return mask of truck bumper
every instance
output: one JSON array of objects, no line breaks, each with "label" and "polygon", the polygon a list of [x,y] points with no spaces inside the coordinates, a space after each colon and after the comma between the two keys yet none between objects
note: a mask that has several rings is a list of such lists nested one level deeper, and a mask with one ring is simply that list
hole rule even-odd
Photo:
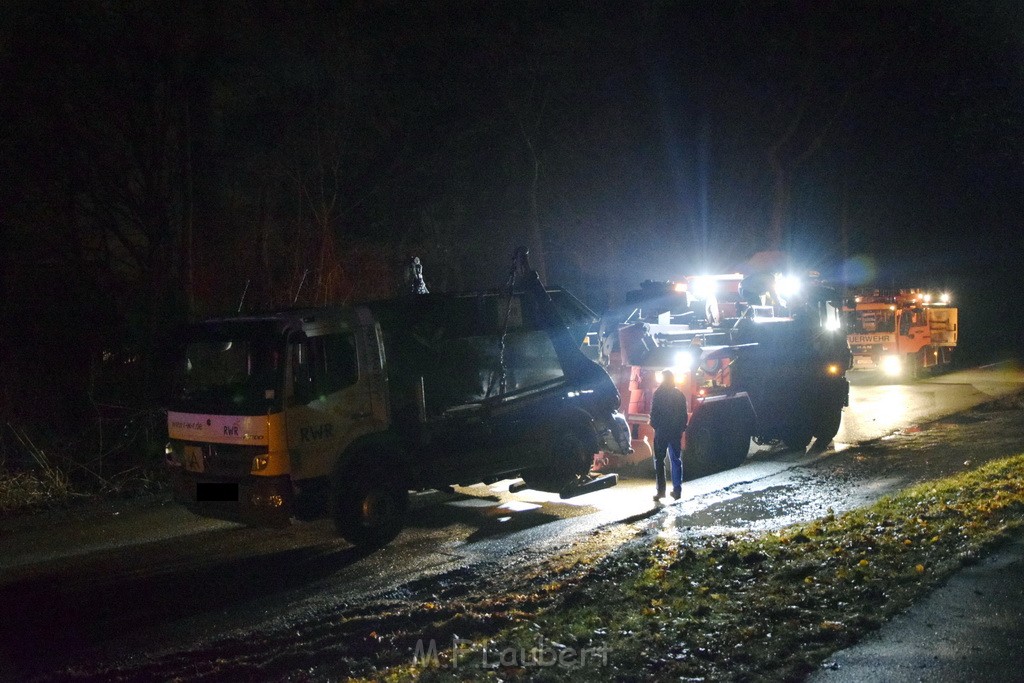
[{"label": "truck bumper", "polygon": [[172,474],[173,496],[175,501],[187,507],[200,516],[223,519],[261,526],[284,526],[289,524],[293,511],[293,491],[289,476],[260,477],[250,476],[240,480],[199,475],[180,470]]}]

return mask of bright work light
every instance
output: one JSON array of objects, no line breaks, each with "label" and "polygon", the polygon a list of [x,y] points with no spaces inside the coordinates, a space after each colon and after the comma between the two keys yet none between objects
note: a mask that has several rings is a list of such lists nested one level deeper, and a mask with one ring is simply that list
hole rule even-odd
[{"label": "bright work light", "polygon": [[800,293],[802,284],[799,278],[791,275],[776,275],[776,291],[783,299],[787,299]]},{"label": "bright work light", "polygon": [[715,294],[716,284],[714,280],[710,278],[701,276],[694,279],[693,284],[693,295],[699,300],[705,300]]},{"label": "bright work light", "polygon": [[688,351],[678,351],[674,357],[674,364],[673,369],[682,372],[689,371],[693,363],[693,355]]}]

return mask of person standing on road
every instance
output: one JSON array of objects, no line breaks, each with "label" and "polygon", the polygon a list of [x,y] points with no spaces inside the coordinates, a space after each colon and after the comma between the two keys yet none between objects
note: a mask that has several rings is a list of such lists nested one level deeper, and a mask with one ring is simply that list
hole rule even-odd
[{"label": "person standing on road", "polygon": [[654,464],[657,490],[655,500],[663,498],[666,492],[665,457],[667,450],[670,462],[672,483],[672,497],[677,500],[681,497],[682,466],[680,448],[682,434],[687,425],[687,408],[685,396],[676,386],[674,374],[669,370],[664,370],[662,383],[653,395],[650,416],[650,425],[655,430],[654,449]]}]

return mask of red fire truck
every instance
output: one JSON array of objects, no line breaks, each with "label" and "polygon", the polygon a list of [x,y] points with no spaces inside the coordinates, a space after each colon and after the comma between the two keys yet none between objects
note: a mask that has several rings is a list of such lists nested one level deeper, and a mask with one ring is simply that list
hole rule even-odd
[{"label": "red fire truck", "polygon": [[952,305],[949,293],[934,294],[918,289],[885,290],[868,289],[854,291],[845,308],[848,320],[848,341],[853,357],[852,370],[880,370],[890,376],[920,377],[932,369],[947,366],[951,363],[958,340],[958,309]]},{"label": "red fire truck", "polygon": [[675,282],[647,282],[629,298],[631,310],[620,323],[604,323],[600,358],[618,386],[632,439],[633,454],[626,459],[612,457],[606,466],[649,459],[654,436],[649,424],[650,403],[664,369],[671,369],[687,398],[690,422],[684,435],[684,474],[689,479],[739,465],[748,455],[751,439],[760,444],[780,442],[790,448],[805,450],[813,438],[824,449],[838,431],[843,408],[848,404],[849,385],[844,376],[851,358],[841,326],[841,298],[836,291],[815,281],[800,282],[780,276],[729,274],[688,278]]}]

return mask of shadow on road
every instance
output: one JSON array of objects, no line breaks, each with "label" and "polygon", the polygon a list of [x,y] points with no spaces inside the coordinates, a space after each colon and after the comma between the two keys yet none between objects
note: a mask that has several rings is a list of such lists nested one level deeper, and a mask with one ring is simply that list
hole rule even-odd
[{"label": "shadow on road", "polygon": [[159,568],[153,572],[125,576],[132,566],[123,559],[129,548],[83,568],[68,571],[67,577],[55,572],[42,579],[21,579],[0,588],[0,600],[6,616],[0,622],[0,678],[8,681],[53,671],[69,665],[110,638],[122,638],[136,630],[146,630],[157,624],[219,610],[250,600],[292,589],[325,577],[365,557],[369,553],[331,543],[213,562],[203,566],[191,565]]}]

